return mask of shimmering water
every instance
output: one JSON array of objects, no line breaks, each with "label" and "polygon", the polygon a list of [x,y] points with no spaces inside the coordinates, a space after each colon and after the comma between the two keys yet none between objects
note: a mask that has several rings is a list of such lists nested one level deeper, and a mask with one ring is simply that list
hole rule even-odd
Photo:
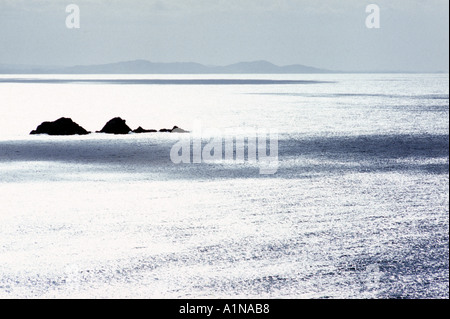
[{"label": "shimmering water", "polygon": [[[162,298],[238,297],[253,298],[448,298],[449,110],[448,75],[361,74],[357,75],[268,75],[54,76],[0,76],[0,291],[1,298]],[[97,134],[66,137],[32,136],[27,134],[44,120],[55,120],[61,116],[70,117],[89,131],[99,130],[111,117],[122,116],[133,129],[138,126],[157,129],[177,125],[188,130],[200,121],[202,128],[233,129],[237,136],[247,127],[277,129],[279,133],[279,167],[275,175],[259,175],[257,163],[224,161],[195,164],[173,164],[169,156],[171,147],[180,139],[190,139],[190,134],[157,133],[121,136]]]}]

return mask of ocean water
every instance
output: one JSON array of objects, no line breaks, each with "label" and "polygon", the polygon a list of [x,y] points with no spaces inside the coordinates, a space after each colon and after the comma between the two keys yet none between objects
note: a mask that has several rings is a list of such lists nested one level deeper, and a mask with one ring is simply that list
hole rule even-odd
[{"label": "ocean water", "polygon": [[[311,75],[0,75],[0,298],[449,298],[449,74],[324,74]],[[248,128],[278,131],[278,168],[275,174],[260,175],[258,162],[225,160],[197,163],[172,163],[169,152],[175,143],[193,138],[191,134],[155,133],[118,136],[95,133],[85,136],[62,136],[28,135],[41,122],[55,120],[63,116],[71,118],[89,131],[99,131],[110,118],[121,116],[133,130],[139,126],[149,129],[171,128],[175,125],[188,130],[201,126],[204,146],[211,137],[208,128],[236,136],[244,136]]]}]

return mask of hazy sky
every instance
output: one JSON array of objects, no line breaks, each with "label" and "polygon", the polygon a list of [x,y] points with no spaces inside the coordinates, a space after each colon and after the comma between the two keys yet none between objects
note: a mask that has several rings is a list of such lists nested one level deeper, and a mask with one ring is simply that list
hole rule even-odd
[{"label": "hazy sky", "polygon": [[[243,61],[266,60],[279,65],[300,64],[335,70],[359,71],[364,70],[449,71],[449,0],[443,0],[261,0],[24,0],[0,0],[0,64],[69,65],[108,63],[126,60],[144,59],[156,62],[197,62],[205,64],[222,65]],[[366,16],[365,7],[372,2],[381,8],[381,29],[368,29],[365,25]],[[80,7],[81,29],[67,29],[65,22],[67,15],[64,8],[72,2]]]}]

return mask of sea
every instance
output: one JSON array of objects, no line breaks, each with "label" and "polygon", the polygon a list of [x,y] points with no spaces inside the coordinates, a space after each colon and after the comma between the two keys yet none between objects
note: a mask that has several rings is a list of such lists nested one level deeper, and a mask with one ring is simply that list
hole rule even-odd
[{"label": "sea", "polygon": [[[49,299],[58,298],[160,298],[389,299],[393,298],[424,299],[449,298],[449,74],[381,74],[100,75],[0,75],[0,298]],[[276,169],[269,174],[261,174],[260,160],[247,154],[243,162],[221,156],[200,160],[174,161],[170,154],[175,145],[193,145],[194,137],[201,140],[203,150],[213,142],[243,138],[250,146],[250,132],[276,132],[273,144],[265,143],[276,158]],[[55,120],[66,116],[93,133],[81,136],[28,135],[42,122]],[[96,133],[113,117],[122,117],[131,128],[159,129],[177,126],[191,133],[151,133],[119,135]]]}]

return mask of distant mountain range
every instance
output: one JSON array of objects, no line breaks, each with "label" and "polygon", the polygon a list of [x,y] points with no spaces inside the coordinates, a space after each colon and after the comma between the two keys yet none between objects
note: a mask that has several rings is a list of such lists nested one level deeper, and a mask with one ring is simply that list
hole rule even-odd
[{"label": "distant mountain range", "polygon": [[197,63],[156,63],[144,60],[136,60],[134,61],[129,61],[105,64],[93,65],[83,65],[68,67],[35,66],[19,65],[4,65],[0,64],[0,74],[291,74],[314,73],[336,73],[333,71],[296,64],[284,66],[278,66],[266,61],[242,62],[225,66],[208,66]]}]

